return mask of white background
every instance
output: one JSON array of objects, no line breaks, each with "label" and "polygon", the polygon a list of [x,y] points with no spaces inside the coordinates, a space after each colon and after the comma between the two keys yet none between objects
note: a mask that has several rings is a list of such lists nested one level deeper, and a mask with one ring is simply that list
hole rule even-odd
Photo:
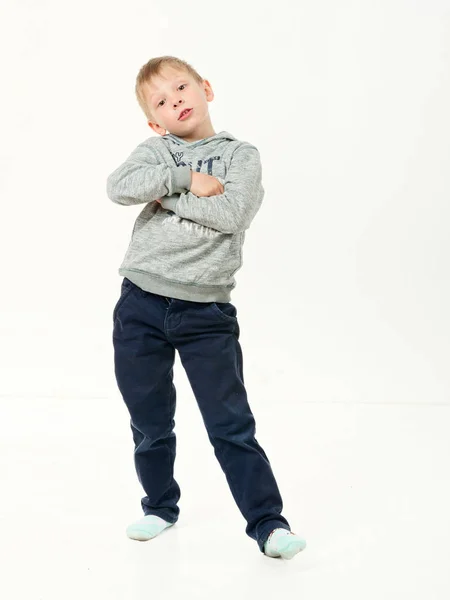
[{"label": "white background", "polygon": [[[2,447],[3,519],[9,526],[4,555],[17,550],[5,598],[61,598],[54,576],[35,565],[29,589],[20,594],[16,579],[34,554],[22,532],[34,526],[33,543],[45,541],[62,580],[82,577],[71,598],[90,588],[93,598],[140,598],[143,591],[167,591],[145,577],[150,563],[178,574],[174,595],[197,598],[258,593],[258,584],[270,594],[293,585],[308,598],[366,598],[447,598],[450,593],[448,535],[450,390],[449,166],[450,150],[450,2],[433,0],[195,3],[3,0],[0,13],[1,93],[0,193],[1,197],[0,395]],[[106,178],[151,132],[133,94],[138,69],[153,56],[175,55],[191,63],[211,84],[216,97],[209,107],[215,132],[224,130],[257,146],[262,156],[265,201],[245,237],[244,260],[231,301],[238,309],[246,384],[260,442],[271,459],[293,530],[306,536],[310,547],[289,563],[266,559],[248,537],[208,440],[189,384],[177,356],[175,379],[178,393],[177,424],[180,481],[185,522],[150,543],[165,549],[166,555],[126,539],[123,532],[128,520],[139,516],[141,491],[134,473],[128,415],[114,380],[111,315],[120,291],[119,267],[128,246],[134,221],[143,206],[116,206],[106,197]],[[200,528],[210,538],[191,554],[189,546]],[[228,542],[215,541],[224,518],[228,524],[221,532]],[[120,575],[110,557],[128,568]],[[175,563],[171,541],[178,539]],[[94,546],[110,535],[104,549]],[[225,575],[231,587],[218,586]]]}]

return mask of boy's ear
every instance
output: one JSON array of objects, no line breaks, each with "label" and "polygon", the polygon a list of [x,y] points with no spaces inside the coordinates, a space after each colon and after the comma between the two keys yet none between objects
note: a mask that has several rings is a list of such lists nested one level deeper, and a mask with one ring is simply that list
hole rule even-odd
[{"label": "boy's ear", "polygon": [[164,136],[162,135],[166,135],[167,131],[163,128],[158,125],[155,124],[150,121],[148,121],[148,124],[150,128],[158,134]]}]

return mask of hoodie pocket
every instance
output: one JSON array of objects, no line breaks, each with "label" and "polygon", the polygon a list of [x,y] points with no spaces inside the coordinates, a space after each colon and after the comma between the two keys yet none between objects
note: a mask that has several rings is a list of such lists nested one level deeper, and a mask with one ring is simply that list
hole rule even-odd
[{"label": "hoodie pocket", "polygon": [[230,286],[230,277],[241,267],[241,235],[225,234],[175,215],[170,217],[166,214],[157,214],[142,227],[136,227],[132,240],[122,265],[123,269],[134,269],[146,272],[162,278],[180,283]]}]

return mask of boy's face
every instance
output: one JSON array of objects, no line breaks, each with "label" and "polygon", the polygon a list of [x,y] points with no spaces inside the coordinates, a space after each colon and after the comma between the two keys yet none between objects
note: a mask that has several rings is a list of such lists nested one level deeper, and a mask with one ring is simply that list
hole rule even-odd
[{"label": "boy's face", "polygon": [[[214,94],[208,81],[204,80],[202,86],[186,72],[167,66],[162,71],[160,75],[152,77],[151,82],[143,84],[143,92],[153,119],[148,121],[149,126],[158,134],[165,135],[168,131],[180,137],[188,139],[200,139],[211,134],[212,127],[207,103],[213,100]],[[182,111],[188,108],[192,110],[190,115],[184,120],[179,120]]]}]

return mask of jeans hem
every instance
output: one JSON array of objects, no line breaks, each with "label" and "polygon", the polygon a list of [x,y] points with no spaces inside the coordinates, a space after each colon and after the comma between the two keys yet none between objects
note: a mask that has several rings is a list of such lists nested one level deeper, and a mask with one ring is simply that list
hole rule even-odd
[{"label": "jeans hem", "polygon": [[144,512],[144,516],[154,515],[172,524],[174,524],[177,522],[178,518],[174,520],[173,521],[173,517],[168,517],[170,516],[166,513],[161,513],[160,511],[154,512],[155,511],[152,511],[148,512]]}]

